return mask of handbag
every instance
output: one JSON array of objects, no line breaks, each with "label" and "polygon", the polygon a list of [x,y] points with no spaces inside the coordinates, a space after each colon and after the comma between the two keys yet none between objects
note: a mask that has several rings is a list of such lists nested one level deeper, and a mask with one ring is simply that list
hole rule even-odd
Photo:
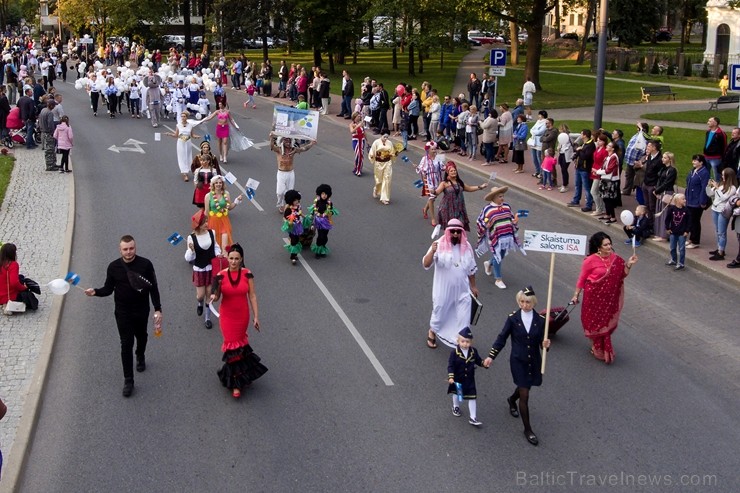
[{"label": "handbag", "polygon": [[726,219],[731,219],[735,212],[735,209],[740,209],[740,207],[735,207],[735,205],[740,198],[740,194],[733,194],[728,200],[725,204],[722,211],[722,216]]},{"label": "handbag", "polygon": [[527,150],[527,146],[526,141],[517,139],[514,142],[514,150],[517,151],[525,151]]},{"label": "handbag", "polygon": [[[3,313],[7,315],[11,315],[15,313],[22,313],[26,311],[26,306],[23,302],[13,301],[9,299],[3,309]],[[9,286],[9,270],[6,274],[6,281],[8,297],[10,295]]]}]

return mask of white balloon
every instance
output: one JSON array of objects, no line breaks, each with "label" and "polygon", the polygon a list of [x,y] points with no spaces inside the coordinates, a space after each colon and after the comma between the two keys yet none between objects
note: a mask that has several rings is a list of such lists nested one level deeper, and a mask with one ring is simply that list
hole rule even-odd
[{"label": "white balloon", "polygon": [[125,64],[126,68],[129,68],[131,66],[131,62],[130,61],[126,61]]},{"label": "white balloon", "polygon": [[63,279],[55,279],[50,282],[47,285],[52,294],[57,295],[63,295],[67,293],[70,289],[70,284]]},{"label": "white balloon", "polygon": [[620,215],[620,219],[622,223],[626,226],[630,226],[633,225],[634,219],[633,213],[631,211],[627,210],[623,210]]}]

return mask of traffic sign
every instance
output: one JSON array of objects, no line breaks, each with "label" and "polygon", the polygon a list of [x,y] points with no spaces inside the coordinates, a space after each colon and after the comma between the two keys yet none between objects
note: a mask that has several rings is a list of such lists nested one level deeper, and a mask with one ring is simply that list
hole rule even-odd
[{"label": "traffic sign", "polygon": [[489,75],[494,76],[500,77],[504,77],[506,74],[506,68],[504,67],[489,67]]},{"label": "traffic sign", "polygon": [[490,66],[502,67],[506,65],[506,49],[492,49],[490,52]]},{"label": "traffic sign", "polygon": [[730,70],[730,89],[734,91],[740,91],[740,65],[731,65]]}]

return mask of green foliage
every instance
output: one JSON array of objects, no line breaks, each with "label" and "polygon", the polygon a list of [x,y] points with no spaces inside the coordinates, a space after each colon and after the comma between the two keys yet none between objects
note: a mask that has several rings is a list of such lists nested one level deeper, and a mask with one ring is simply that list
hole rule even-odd
[{"label": "green foliage", "polygon": [[709,76],[708,61],[704,61],[701,73],[701,77],[704,78],[709,78]]},{"label": "green foliage", "polygon": [[609,68],[610,71],[616,71],[617,69],[617,65],[616,58],[613,58]]},{"label": "green foliage", "polygon": [[11,175],[14,164],[14,158],[11,156],[0,156],[0,206],[2,206]]},{"label": "green foliage", "polygon": [[692,60],[689,56],[685,59],[684,68],[684,73],[683,75],[687,77],[691,77],[693,75],[692,70]]},{"label": "green foliage", "polygon": [[667,73],[668,76],[672,76],[676,75],[676,66],[672,63],[668,64]]},{"label": "green foliage", "polygon": [[609,27],[614,36],[618,36],[621,44],[630,47],[638,45],[644,40],[646,36],[659,26],[660,22],[658,2],[646,2],[642,0],[611,0],[609,3]]},{"label": "green foliage", "polygon": [[625,57],[624,63],[622,69],[623,72],[630,72],[631,70],[630,62],[628,57],[629,56]]},{"label": "green foliage", "polygon": [[653,63],[650,73],[650,74],[655,75],[661,74],[660,73],[660,71],[658,63],[657,58],[656,58]]},{"label": "green foliage", "polygon": [[641,55],[639,59],[637,71],[639,73],[644,73],[645,71],[645,57]]}]

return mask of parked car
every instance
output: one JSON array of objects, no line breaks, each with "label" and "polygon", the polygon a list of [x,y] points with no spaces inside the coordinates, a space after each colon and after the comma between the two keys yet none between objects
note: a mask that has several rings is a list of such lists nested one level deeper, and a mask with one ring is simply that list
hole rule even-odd
[{"label": "parked car", "polygon": [[568,39],[578,41],[579,39],[579,37],[577,33],[561,33],[561,39]]},{"label": "parked car", "polygon": [[655,37],[656,41],[661,42],[670,42],[672,39],[672,32],[667,28],[661,28],[660,30],[655,33]]},{"label": "parked car", "polygon": [[523,31],[518,34],[518,41],[521,43],[526,43],[528,39],[528,33],[525,31]]},{"label": "parked car", "polygon": [[478,43],[478,45],[484,44],[505,43],[504,37],[487,32],[483,32],[478,30],[472,30],[467,33],[469,42],[472,44]]},{"label": "parked car", "polygon": [[[364,36],[360,41],[361,46],[365,47],[369,47],[370,37],[368,36]],[[378,35],[374,35],[373,38],[373,45],[376,46],[380,46],[382,43],[381,37]]]}]

